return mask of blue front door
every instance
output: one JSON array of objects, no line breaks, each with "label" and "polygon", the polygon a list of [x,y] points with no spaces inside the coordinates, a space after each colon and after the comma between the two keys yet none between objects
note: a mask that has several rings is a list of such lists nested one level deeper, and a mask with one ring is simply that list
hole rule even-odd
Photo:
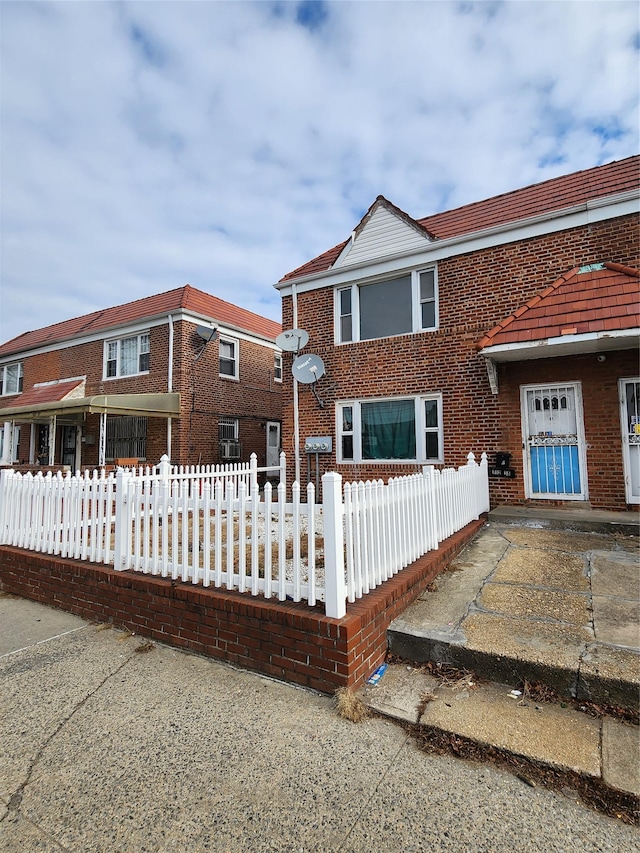
[{"label": "blue front door", "polygon": [[523,388],[523,424],[525,435],[527,482],[528,497],[543,498],[586,499],[586,487],[583,474],[583,439],[582,414],[580,405],[579,386],[575,384],[530,387]]}]

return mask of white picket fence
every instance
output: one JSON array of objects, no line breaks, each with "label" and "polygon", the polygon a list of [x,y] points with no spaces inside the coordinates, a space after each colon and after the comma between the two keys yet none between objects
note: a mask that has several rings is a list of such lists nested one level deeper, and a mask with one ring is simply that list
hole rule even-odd
[{"label": "white picket fence", "polygon": [[[224,470],[180,469],[171,466],[165,456],[156,469],[120,469],[114,474],[23,475],[6,468],[0,474],[0,543],[70,558],[110,564],[117,570],[132,570],[191,583],[236,590],[279,600],[307,601],[310,606],[324,600],[326,614],[338,618],[346,613],[346,602],[360,598],[489,509],[487,454],[478,465],[471,453],[466,466],[442,471],[429,467],[419,474],[383,481],[344,484],[336,472],[322,476],[322,503],[317,505],[314,486],[310,482],[303,502],[299,485],[293,483],[291,503],[286,501],[284,453],[277,469],[258,469],[254,458],[248,467],[228,466]],[[282,478],[275,490],[268,481],[262,492],[258,489],[257,472],[278,470]]]}]

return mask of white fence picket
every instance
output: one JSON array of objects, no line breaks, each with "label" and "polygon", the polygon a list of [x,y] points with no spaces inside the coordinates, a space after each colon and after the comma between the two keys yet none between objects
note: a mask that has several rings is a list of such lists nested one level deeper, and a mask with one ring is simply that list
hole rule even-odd
[{"label": "white fence picket", "polygon": [[278,470],[283,475],[275,495],[268,480],[262,496],[257,487],[258,470],[254,456],[250,465],[174,468],[165,456],[157,468],[120,469],[114,474],[22,475],[8,468],[0,471],[0,543],[92,562],[112,563],[117,570],[129,569],[173,579],[284,600],[307,601],[312,608],[319,599],[331,615],[343,613],[346,601],[356,601],[489,509],[487,456],[478,465],[470,452],[465,466],[440,471],[426,465],[422,473],[399,478],[343,484],[339,474],[324,482],[322,507],[324,567],[321,577],[317,552],[318,508],[313,483],[309,483],[304,504],[298,483],[292,485],[292,503],[286,503],[285,458],[282,453]]}]

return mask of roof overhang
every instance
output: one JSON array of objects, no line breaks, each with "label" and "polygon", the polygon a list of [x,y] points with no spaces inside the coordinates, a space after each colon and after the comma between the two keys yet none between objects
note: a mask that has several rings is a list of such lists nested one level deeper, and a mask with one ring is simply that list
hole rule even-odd
[{"label": "roof overhang", "polygon": [[596,353],[638,348],[640,344],[640,328],[622,330],[561,336],[546,339],[485,347],[479,352],[486,358],[496,362],[521,361],[592,353]]},{"label": "roof overhang", "polygon": [[55,416],[76,416],[92,413],[141,416],[163,418],[180,418],[180,393],[174,392],[155,394],[103,394],[87,397],[63,400],[26,406],[13,406],[0,408],[0,421],[17,420],[24,422],[41,420]]}]

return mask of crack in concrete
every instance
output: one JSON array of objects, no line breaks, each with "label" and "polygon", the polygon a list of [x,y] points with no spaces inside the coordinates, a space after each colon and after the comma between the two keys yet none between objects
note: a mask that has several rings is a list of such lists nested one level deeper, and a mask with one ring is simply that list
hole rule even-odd
[{"label": "crack in concrete", "polygon": [[350,828],[336,849],[336,853],[343,850],[350,837],[355,829],[361,821],[365,813],[370,813],[370,809],[371,803],[392,768],[396,762],[400,754],[407,744],[410,739],[410,733],[405,729],[403,741],[395,753],[373,790],[370,796],[355,818]]},{"label": "crack in concrete", "polygon": [[[133,656],[133,651],[113,672],[105,676],[97,686],[78,701],[69,714],[62,720],[51,734],[44,741],[30,763],[24,781],[20,783],[10,798],[4,814],[0,816],[0,824],[10,817],[14,818],[21,812],[21,806],[25,790],[31,781],[35,769],[41,760],[46,749],[75,715],[108,681],[121,672],[124,667],[130,662]],[[28,820],[23,814],[23,819]],[[62,847],[59,849],[67,849]]]}]

